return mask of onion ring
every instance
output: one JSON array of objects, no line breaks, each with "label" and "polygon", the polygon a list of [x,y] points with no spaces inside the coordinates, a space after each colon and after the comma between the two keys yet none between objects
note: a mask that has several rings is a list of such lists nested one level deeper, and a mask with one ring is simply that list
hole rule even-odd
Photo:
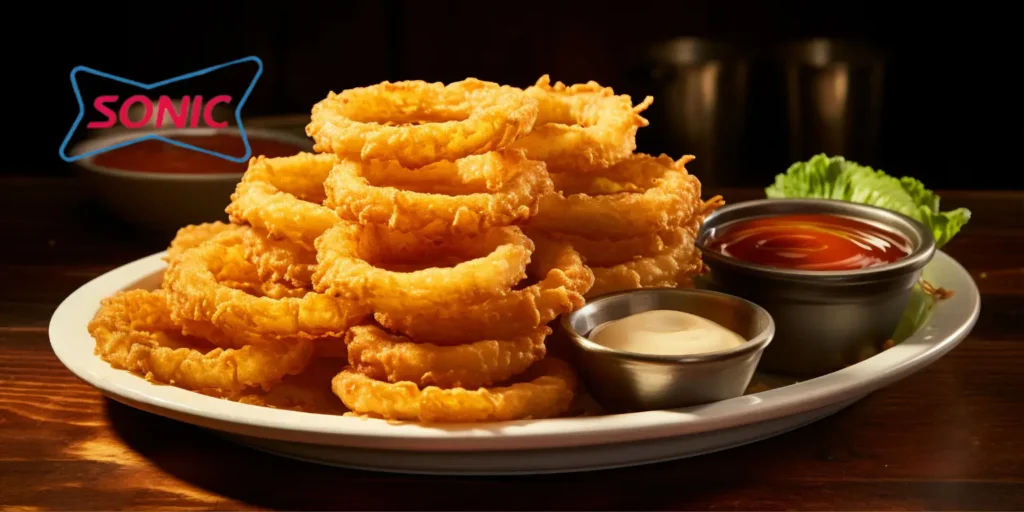
[{"label": "onion ring", "polygon": [[204,341],[183,335],[180,327],[172,321],[165,295],[162,291],[130,290],[104,299],[99,310],[88,326],[89,333],[96,341],[96,353],[113,367],[143,374],[147,380],[161,382],[196,391],[211,392],[215,394],[237,392],[245,388],[258,386],[267,389],[285,376],[299,373],[306,367],[313,353],[313,343],[300,339],[292,343],[268,343],[227,350],[210,345]]},{"label": "onion ring", "polygon": [[[171,262],[166,272],[163,285],[173,312],[182,319],[208,323],[231,336],[252,336],[307,339],[342,335],[352,326],[366,318],[368,311],[360,304],[312,292],[300,297],[288,297],[277,299],[255,296],[221,283],[219,275],[256,271],[245,258],[243,249],[237,240],[219,236],[199,246],[183,253],[178,259]],[[241,271],[232,269],[243,266]]]},{"label": "onion ring", "polygon": [[690,279],[704,269],[701,256],[693,242],[700,223],[699,218],[674,234],[680,235],[677,240],[670,240],[671,245],[660,254],[643,257],[624,263],[608,267],[591,267],[595,277],[594,285],[585,296],[588,300],[598,296],[618,291],[643,288],[688,286],[692,284]]},{"label": "onion ring", "polygon": [[539,112],[535,126],[531,133],[514,144],[512,148],[525,149],[529,158],[546,162],[552,172],[572,171],[585,172],[606,168],[628,158],[636,148],[635,136],[638,128],[648,126],[649,122],[639,115],[653,103],[653,97],[647,96],[644,101],[634,107],[628,95],[616,96],[611,88],[602,87],[594,81],[568,86],[560,82],[551,85],[549,75],[544,75],[532,86],[526,89],[526,94],[538,100]]},{"label": "onion ring", "polygon": [[[687,155],[676,162],[664,155],[657,157],[637,153],[628,159],[600,173],[580,174],[563,183],[575,183],[584,178],[590,186],[580,189],[560,190],[541,199],[537,215],[529,221],[529,226],[548,232],[576,234],[589,237],[614,238],[627,238],[660,231],[687,221],[703,211],[703,204],[700,199],[700,183],[695,176],[689,174],[683,166],[694,158]],[[641,192],[619,192],[605,193],[609,183],[627,183],[644,190]]]},{"label": "onion ring", "polygon": [[176,235],[170,243],[164,260],[169,261],[177,257],[186,250],[196,247],[202,243],[222,233],[229,231],[241,232],[246,229],[242,226],[217,221],[219,222],[214,222],[185,226],[177,231]]},{"label": "onion ring", "polygon": [[317,264],[315,253],[288,239],[277,239],[264,230],[257,228],[246,228],[243,232],[243,241],[246,259],[254,265],[260,282],[280,284],[293,289],[310,291],[313,272]]},{"label": "onion ring", "polygon": [[[253,227],[231,224],[213,223],[183,228],[172,243],[165,261],[170,261],[179,257],[184,251],[198,246],[202,243],[216,237],[223,243],[231,245],[243,245],[246,249],[246,259],[252,256],[255,267],[242,262],[224,267],[217,277],[217,281],[224,285],[250,294],[278,299],[288,297],[300,297],[308,292],[309,282],[304,285],[294,284],[266,278],[281,269],[289,263],[283,260],[280,249],[276,247],[268,257],[262,258],[251,250],[258,244],[262,243],[261,239],[266,233]],[[315,257],[310,252],[310,257],[315,261]],[[300,268],[291,272],[301,272]]]},{"label": "onion ring", "polygon": [[247,223],[267,231],[276,237],[285,237],[311,250],[314,240],[328,228],[338,222],[337,216],[332,209],[320,205],[326,196],[322,186],[337,159],[334,155],[300,153],[291,157],[269,158],[261,156],[251,159],[247,170],[231,197],[232,203],[225,209],[233,223]]},{"label": "onion ring", "polygon": [[[444,308],[449,304],[485,299],[506,290],[523,278],[534,248],[533,242],[516,226],[496,228],[475,236],[429,240],[412,235],[389,230],[385,227],[342,222],[324,233],[316,242],[318,267],[312,279],[318,292],[366,303],[375,310],[399,312],[414,309]],[[436,266],[410,272],[394,271],[383,267],[386,257],[395,258],[391,263],[435,263],[445,257],[461,260],[454,267],[445,268]]]},{"label": "onion ring", "polygon": [[376,326],[364,325],[351,328],[346,338],[349,362],[354,370],[373,379],[395,383],[407,380],[421,386],[435,386],[443,388],[460,387],[474,389],[505,380],[526,371],[534,362],[544,358],[546,352],[544,340],[553,331],[545,325],[527,336],[509,340],[485,340],[453,346],[439,346],[427,343],[416,343],[403,336],[393,335]]},{"label": "onion ring", "polygon": [[[217,222],[217,223],[203,224],[182,228],[173,241],[164,260],[170,263],[180,258],[182,254],[201,245],[206,242],[215,238],[221,243],[232,246],[244,244],[251,227]],[[217,281],[223,285],[255,295],[279,294],[283,293],[283,288],[276,283],[265,283],[261,281],[255,268],[246,261],[240,259],[220,268],[216,276]]]},{"label": "onion ring", "polygon": [[661,254],[674,245],[682,238],[684,228],[678,227],[628,238],[616,239],[592,239],[584,236],[560,233],[547,233],[546,236],[568,243],[579,253],[587,265],[591,267],[607,267]]},{"label": "onion ring", "polygon": [[446,389],[432,386],[421,389],[412,382],[387,383],[375,380],[351,370],[342,371],[332,380],[332,389],[347,407],[357,414],[371,415],[393,420],[411,420],[425,423],[502,421],[549,418],[563,414],[570,408],[578,386],[578,378],[570,366],[561,360],[548,358],[532,366],[529,372],[538,375],[531,380],[502,387],[471,389],[460,388]]},{"label": "onion ring", "polygon": [[221,398],[249,405],[320,414],[345,415],[347,410],[331,389],[331,380],[341,370],[340,361],[326,360],[313,360],[301,374],[286,377],[268,390],[250,389]]},{"label": "onion ring", "polygon": [[519,89],[470,78],[447,85],[420,81],[384,82],[374,86],[350,89],[337,94],[332,93],[313,107],[311,119],[305,132],[315,140],[314,149],[319,152],[330,152],[349,158],[364,160],[380,159],[397,161],[403,167],[416,168],[441,160],[453,161],[468,156],[502,149],[530,131],[537,116],[537,102]]},{"label": "onion ring", "polygon": [[374,316],[378,323],[390,331],[402,333],[419,342],[428,342],[440,345],[466,343],[482,339],[510,339],[525,335],[557,318],[561,314],[569,312],[584,306],[584,295],[594,283],[594,273],[585,265],[577,252],[568,244],[537,237],[533,258],[527,270],[530,278],[539,279],[537,283],[518,289],[506,289],[501,295],[486,300],[473,302],[464,301],[442,307],[414,308],[408,306],[376,311]]},{"label": "onion ring", "polygon": [[[395,161],[374,161],[368,164],[345,159],[337,164],[325,183],[327,198],[326,206],[333,207],[340,218],[362,224],[382,224],[401,232],[414,232],[420,236],[432,236],[476,234],[494,227],[508,226],[526,220],[537,212],[539,198],[552,192],[552,185],[543,163],[528,160],[519,152],[493,152],[483,155],[466,157],[455,162],[441,161],[413,171],[404,168]],[[453,194],[433,191],[437,182],[446,183],[445,189],[462,188]],[[484,187],[499,184],[496,190],[489,191]],[[413,181],[421,175],[420,182]]]},{"label": "onion ring", "polygon": [[[288,283],[269,280],[262,274],[277,272],[283,268],[286,276],[292,276],[293,272],[311,273],[313,269],[295,270],[304,264],[288,260],[295,258],[295,254],[285,254],[296,248],[286,240],[273,241],[266,238],[266,233],[248,226],[226,225],[237,229],[223,231],[218,242],[232,246],[232,250],[237,250],[239,245],[245,248],[246,258],[254,265],[239,264],[224,266],[215,277],[219,284],[238,290],[250,295],[279,299],[291,297],[300,298],[309,293],[310,284],[307,277],[305,286],[295,287]],[[263,344],[274,339],[255,332],[244,333],[237,332],[229,336],[209,322],[187,318],[171,311],[171,320],[180,327],[183,334],[202,338],[221,348],[241,348],[248,344]],[[347,353],[343,335],[322,337],[315,340],[314,357],[345,358]],[[315,255],[308,253],[309,258],[315,262]],[[264,249],[268,252],[252,253]],[[272,244],[268,246],[260,245],[266,243]],[[283,244],[282,248],[275,244]]]}]

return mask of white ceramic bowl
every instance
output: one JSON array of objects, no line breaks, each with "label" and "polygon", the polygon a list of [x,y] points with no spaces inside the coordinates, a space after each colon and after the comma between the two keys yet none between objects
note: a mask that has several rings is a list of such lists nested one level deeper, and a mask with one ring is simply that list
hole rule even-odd
[{"label": "white ceramic bowl", "polygon": [[[226,219],[225,209],[242,173],[204,174],[180,174],[127,171],[97,165],[94,155],[74,162],[79,174],[93,196],[113,213],[144,228],[171,232],[185,225]],[[312,141],[282,131],[262,129],[246,129],[248,139],[269,139],[296,145],[296,152],[312,150]],[[87,139],[74,147],[72,154],[82,154],[140,136],[139,132],[120,133]],[[178,130],[163,130],[151,132],[170,137],[176,135],[205,136],[228,133],[238,135],[238,129],[195,128]]]}]

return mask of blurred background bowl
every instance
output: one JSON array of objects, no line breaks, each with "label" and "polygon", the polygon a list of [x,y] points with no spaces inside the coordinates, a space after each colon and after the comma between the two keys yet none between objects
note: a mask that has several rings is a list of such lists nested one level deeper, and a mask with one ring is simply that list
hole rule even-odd
[{"label": "blurred background bowl", "polygon": [[[237,163],[174,146],[161,141],[146,142],[168,146],[175,150],[151,158],[175,159],[187,154],[190,159],[210,164],[210,168],[194,168],[184,172],[152,172],[104,164],[104,155],[133,147],[127,146],[110,152],[93,155],[76,161],[74,166],[93,198],[113,214],[147,230],[159,231],[161,235],[173,232],[186,225],[228,219],[225,211],[235,187],[247,167],[247,163]],[[237,128],[213,129],[209,127],[170,130],[122,132],[91,137],[75,146],[71,154],[84,154],[150,133],[172,138],[186,136],[191,138],[224,135],[239,137]],[[270,143],[275,152],[290,154],[312,150],[312,141],[285,130],[262,128],[247,128],[246,135],[254,157],[260,155],[261,146],[266,149]],[[224,152],[239,155],[244,154],[244,146],[239,139],[236,150],[232,149]],[[169,165],[175,165],[174,161],[164,161]],[[148,161],[142,168],[153,165]],[[197,158],[187,152],[197,153]],[[280,154],[267,156],[285,156]]]}]

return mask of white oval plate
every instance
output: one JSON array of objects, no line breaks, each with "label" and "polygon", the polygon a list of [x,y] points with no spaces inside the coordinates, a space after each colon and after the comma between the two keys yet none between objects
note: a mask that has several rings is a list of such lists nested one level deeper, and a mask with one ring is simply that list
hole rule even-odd
[{"label": "white oval plate", "polygon": [[776,389],[701,406],[616,415],[464,425],[441,425],[394,424],[379,420],[278,410],[221,400],[170,386],[153,384],[133,374],[113,369],[93,354],[95,344],[86,327],[104,298],[124,289],[158,287],[165,266],[161,252],[107,272],[75,291],[55,311],[49,327],[51,344],[60,361],[74,373],[113,399],[152,413],[223,432],[238,441],[269,452],[325,464],[390,471],[426,473],[500,474],[578,471],[640,464],[685,457],[745,444],[791,430],[831,414],[878,389],[918,371],[952,349],[971,331],[980,311],[979,291],[968,273],[953,259],[939,251],[923,273],[930,282],[956,292],[952,298],[942,301],[926,325],[902,343],[860,363],[831,374]]}]

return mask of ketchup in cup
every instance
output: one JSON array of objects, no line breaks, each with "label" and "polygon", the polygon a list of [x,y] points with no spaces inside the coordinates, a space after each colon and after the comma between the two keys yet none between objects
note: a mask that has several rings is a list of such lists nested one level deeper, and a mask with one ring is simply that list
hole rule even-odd
[{"label": "ketchup in cup", "polygon": [[755,264],[782,269],[813,271],[847,271],[867,268],[893,263],[909,255],[912,249],[910,241],[900,234],[854,218],[827,214],[801,214],[758,217],[734,222],[723,226],[708,245],[709,249],[733,258]]}]

